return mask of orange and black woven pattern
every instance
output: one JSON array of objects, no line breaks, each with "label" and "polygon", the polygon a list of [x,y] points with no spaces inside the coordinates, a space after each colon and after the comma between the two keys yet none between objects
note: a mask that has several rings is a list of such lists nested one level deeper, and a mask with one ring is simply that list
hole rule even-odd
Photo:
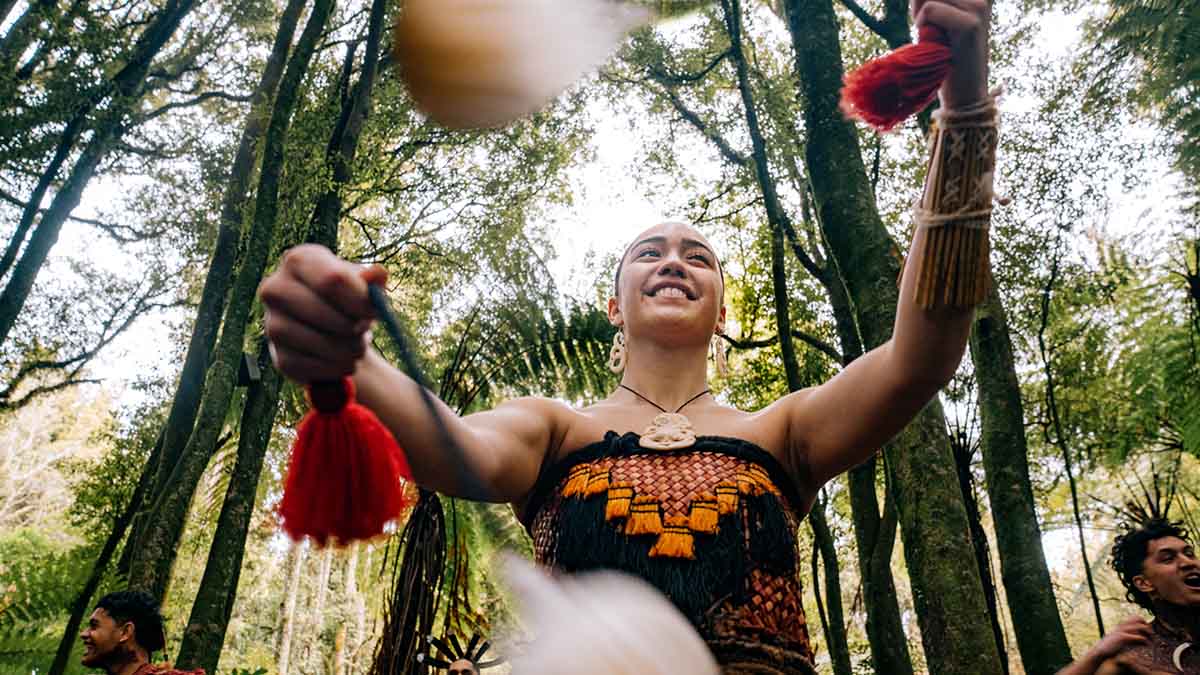
[{"label": "orange and black woven pattern", "polygon": [[[622,570],[642,577],[663,591],[695,625],[720,660],[736,672],[812,673],[812,656],[797,570],[796,536],[799,520],[792,505],[799,502],[778,462],[761,448],[737,439],[701,437],[693,447],[670,451],[646,450],[637,445],[637,435],[609,433],[603,441],[576,452],[544,473],[524,514],[539,562],[568,572],[602,568]],[[757,670],[758,665],[735,669],[732,664],[757,664],[781,666],[783,670]]]}]

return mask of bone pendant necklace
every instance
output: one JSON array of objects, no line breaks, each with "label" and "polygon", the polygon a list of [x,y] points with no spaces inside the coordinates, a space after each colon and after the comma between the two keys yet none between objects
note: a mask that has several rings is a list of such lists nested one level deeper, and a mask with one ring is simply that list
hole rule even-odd
[{"label": "bone pendant necklace", "polygon": [[689,419],[679,411],[711,391],[707,388],[681,405],[673,412],[668,410],[626,385],[618,385],[661,411],[641,434],[639,441],[641,447],[658,450],[670,450],[689,447],[695,443],[696,437],[693,426]]}]

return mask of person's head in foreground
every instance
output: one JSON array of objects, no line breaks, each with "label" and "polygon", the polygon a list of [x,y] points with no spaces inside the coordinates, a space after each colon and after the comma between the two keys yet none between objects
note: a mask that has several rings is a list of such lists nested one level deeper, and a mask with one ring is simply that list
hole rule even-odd
[{"label": "person's head in foreground", "polygon": [[1164,611],[1185,608],[1193,612],[1200,608],[1200,565],[1186,531],[1180,525],[1161,518],[1154,518],[1134,528],[1128,529],[1116,538],[1112,551],[1112,565],[1125,587],[1127,599],[1150,611],[1157,616]]},{"label": "person's head in foreground", "polygon": [[148,593],[137,591],[121,591],[108,594],[100,599],[80,634],[85,649],[81,662],[85,667],[100,669],[113,674],[122,673],[126,671],[136,672],[136,668],[148,662],[151,654],[164,648],[165,642],[163,621],[157,601]]}]

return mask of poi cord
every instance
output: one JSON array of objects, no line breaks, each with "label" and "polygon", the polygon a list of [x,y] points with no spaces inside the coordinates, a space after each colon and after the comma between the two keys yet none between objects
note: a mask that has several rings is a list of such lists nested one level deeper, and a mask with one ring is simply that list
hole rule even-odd
[{"label": "poi cord", "polygon": [[[407,456],[392,432],[371,409],[357,402],[354,380],[349,376],[331,381],[310,382],[305,388],[311,407],[299,423],[277,512],[282,529],[296,541],[309,538],[321,546],[332,540],[336,545],[370,539],[385,533],[389,523],[397,523],[414,500],[405,484],[415,480]],[[402,365],[417,386],[424,406],[435,427],[435,442],[454,467],[459,495],[473,500],[494,501],[494,495],[472,467],[462,446],[455,438],[405,335],[380,286],[368,285],[368,296],[375,313],[394,343]]]},{"label": "poi cord", "polygon": [[474,471],[467,460],[466,453],[453,436],[432,393],[431,384],[417,363],[399,323],[381,286],[374,284],[368,284],[368,296],[380,322],[393,342],[404,370],[418,385],[422,401],[434,423],[441,441],[457,469],[457,478],[464,497],[478,501],[492,501],[492,493]]}]

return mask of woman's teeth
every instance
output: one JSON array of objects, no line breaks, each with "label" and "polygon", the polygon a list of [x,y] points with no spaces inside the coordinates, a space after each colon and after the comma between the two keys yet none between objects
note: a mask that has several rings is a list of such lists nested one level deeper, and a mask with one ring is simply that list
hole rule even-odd
[{"label": "woman's teeth", "polygon": [[686,294],[680,289],[672,287],[665,287],[656,291],[653,295],[657,296],[670,297],[685,298]]}]

